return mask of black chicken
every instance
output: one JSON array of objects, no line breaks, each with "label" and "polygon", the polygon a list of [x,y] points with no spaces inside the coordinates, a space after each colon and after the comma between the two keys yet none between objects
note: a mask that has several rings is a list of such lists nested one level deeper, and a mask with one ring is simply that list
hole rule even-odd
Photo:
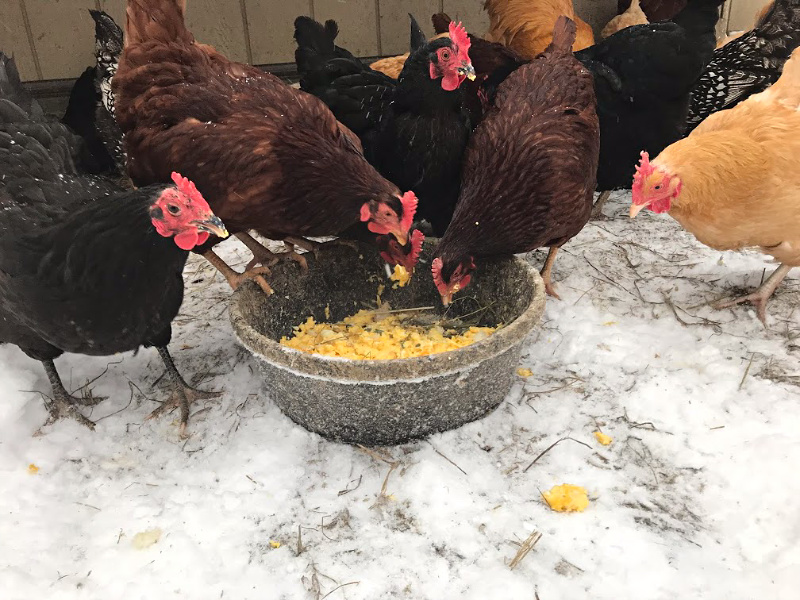
[{"label": "black chicken", "polygon": [[753,94],[762,92],[779,78],[784,64],[800,43],[800,0],[776,0],[756,28],[716,50],[692,91],[688,120],[688,133],[712,113],[733,107]]},{"label": "black chicken", "polygon": [[460,87],[466,78],[474,78],[474,70],[468,56],[469,40],[463,27],[451,22],[450,37],[429,41],[411,16],[411,53],[397,81],[368,67],[346,50],[334,44],[339,29],[333,20],[323,25],[307,17],[298,17],[295,22],[296,58],[301,88],[324,101],[339,121],[359,136],[367,159],[382,175],[402,189],[411,189],[419,199],[418,216],[430,222],[436,235],[442,235],[450,220],[458,196],[462,158],[471,130]]},{"label": "black chicken", "polygon": [[192,183],[175,174],[175,185],[158,185],[124,192],[111,180],[79,173],[82,140],[61,123],[44,119],[22,90],[14,61],[0,53],[0,190],[0,343],[12,343],[44,366],[52,387],[52,396],[47,403],[51,421],[69,416],[89,426],[94,426],[75,406],[83,403],[65,390],[53,361],[64,352],[104,355],[133,350],[143,345],[157,347],[170,375],[173,395],[157,412],[172,405],[180,406],[183,427],[187,421],[190,401],[211,394],[190,388],[178,373],[167,349],[171,334],[171,320],[176,316],[183,298],[182,271],[190,249],[214,235],[225,237],[227,232]]}]

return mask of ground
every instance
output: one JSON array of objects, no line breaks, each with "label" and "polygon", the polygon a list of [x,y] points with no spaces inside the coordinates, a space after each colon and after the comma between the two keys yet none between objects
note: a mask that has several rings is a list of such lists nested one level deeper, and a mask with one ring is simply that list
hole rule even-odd
[{"label": "ground", "polygon": [[[68,355],[56,361],[69,389],[92,381],[93,394],[109,397],[88,414],[98,425],[94,433],[66,420],[39,430],[46,417],[38,391],[48,390],[43,368],[12,347],[0,348],[0,585],[5,600],[113,598],[380,600],[387,598],[513,600],[717,598],[794,599],[800,580],[800,480],[794,470],[800,462],[798,274],[792,273],[770,306],[767,330],[747,305],[714,312],[704,302],[755,287],[770,264],[758,253],[721,253],[704,248],[667,216],[644,213],[632,222],[625,215],[628,196],[621,194],[605,208],[615,218],[591,223],[563,250],[554,270],[561,301],[548,301],[543,321],[525,348],[519,366],[531,369],[493,414],[460,429],[396,448],[364,449],[327,442],[291,423],[274,405],[254,360],[236,343],[227,319],[225,284],[203,261],[193,256],[186,270],[187,297],[170,345],[180,369],[202,388],[224,390],[223,398],[194,407],[188,440],[179,439],[176,416],[144,421],[163,394],[161,364],[154,349],[102,359]],[[563,482],[587,488],[591,502],[584,513],[554,513],[543,503],[540,492]],[[225,256],[245,264],[248,255],[232,240],[223,246]],[[601,429],[614,439],[608,447],[599,445],[592,433]],[[542,536],[526,556],[519,547],[536,532]],[[539,265],[545,255],[535,252],[527,258]]]}]

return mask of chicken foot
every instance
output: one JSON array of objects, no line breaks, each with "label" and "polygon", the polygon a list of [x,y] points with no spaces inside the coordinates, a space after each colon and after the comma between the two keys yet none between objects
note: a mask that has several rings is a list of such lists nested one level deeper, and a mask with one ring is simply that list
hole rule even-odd
[{"label": "chicken foot", "polygon": [[719,301],[711,304],[713,307],[719,309],[730,307],[744,302],[748,302],[756,308],[757,316],[762,323],[766,328],[766,309],[768,301],[777,288],[793,267],[783,264],[781,264],[756,291],[741,297],[729,300]]},{"label": "chicken foot", "polygon": [[560,296],[556,293],[554,285],[551,280],[552,269],[555,261],[556,256],[560,247],[558,246],[552,246],[549,250],[545,263],[540,273],[545,285],[545,292],[550,296],[560,300]]},{"label": "chicken foot", "polygon": [[349,247],[357,251],[360,249],[357,241],[336,237],[338,238],[324,242],[317,242],[303,238],[292,237],[288,237],[284,240],[309,252],[313,252],[317,257],[319,251],[324,247],[330,245],[340,245]]},{"label": "chicken foot", "polygon": [[246,232],[241,232],[234,235],[253,253],[253,258],[247,266],[245,270],[249,270],[260,264],[265,267],[270,267],[276,264],[280,259],[280,255],[271,251]]},{"label": "chicken foot", "polygon": [[71,395],[64,387],[53,361],[45,359],[42,363],[49,379],[52,391],[52,398],[45,402],[49,415],[44,425],[48,426],[61,419],[71,418],[92,430],[95,428],[95,423],[78,411],[77,405],[92,406],[104,400],[104,397],[95,397],[90,395],[86,398],[77,398]]},{"label": "chicken foot", "polygon": [[212,250],[209,250],[202,254],[204,258],[210,263],[224,276],[231,288],[235,290],[246,280],[252,280],[261,287],[264,292],[268,295],[274,293],[272,289],[264,278],[264,275],[268,275],[270,271],[268,267],[260,267],[247,269],[242,273],[238,273],[234,270],[221,258]]},{"label": "chicken foot", "polygon": [[603,208],[610,196],[611,192],[609,189],[605,191],[601,192],[597,200],[594,205],[590,216],[590,220],[602,220],[606,218],[602,211]]},{"label": "chicken foot", "polygon": [[193,388],[187,384],[177,369],[167,348],[160,345],[157,349],[167,369],[167,374],[170,379],[171,398],[153,411],[146,419],[151,419],[159,416],[169,409],[180,408],[181,415],[180,426],[180,438],[187,437],[186,432],[190,411],[190,405],[196,400],[215,398],[220,396],[221,392],[204,391]]}]

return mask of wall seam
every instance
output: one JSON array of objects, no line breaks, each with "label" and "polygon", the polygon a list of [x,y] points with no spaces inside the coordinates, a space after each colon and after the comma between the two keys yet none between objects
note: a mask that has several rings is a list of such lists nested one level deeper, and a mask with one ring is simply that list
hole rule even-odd
[{"label": "wall seam", "polygon": [[251,41],[247,11],[246,0],[239,0],[240,5],[241,17],[242,20],[246,54],[248,64],[253,65],[253,54],[251,45]]},{"label": "wall seam", "polygon": [[32,31],[27,11],[24,0],[19,0],[19,4],[22,15],[28,41],[34,63],[37,79],[42,80],[43,76],[39,59],[36,47],[34,43]]},{"label": "wall seam", "polygon": [[377,45],[377,56],[383,56],[382,45],[381,20],[380,13],[380,0],[375,0],[375,15],[376,23]]},{"label": "wall seam", "polygon": [[316,19],[315,12],[315,5],[314,0],[308,0],[309,10],[309,15],[312,19]]}]

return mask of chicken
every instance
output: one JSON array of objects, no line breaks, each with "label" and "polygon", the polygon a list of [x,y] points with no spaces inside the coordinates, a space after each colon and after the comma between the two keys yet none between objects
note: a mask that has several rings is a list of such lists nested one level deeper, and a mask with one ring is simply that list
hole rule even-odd
[{"label": "chicken", "polygon": [[449,37],[428,42],[413,17],[411,28],[411,55],[397,81],[365,66],[348,51],[335,45],[338,28],[333,20],[323,25],[307,17],[298,17],[295,22],[296,56],[301,88],[323,100],[330,108],[338,120],[360,137],[367,160],[385,177],[401,188],[412,190],[419,199],[419,216],[431,224],[436,235],[441,235],[447,227],[458,196],[462,158],[472,127],[463,106],[461,85],[467,79],[475,76],[468,54],[470,43],[463,26],[450,23]]},{"label": "chicken", "polygon": [[[407,53],[397,56],[392,56],[380,59],[370,64],[370,68],[376,71],[378,71],[394,79],[398,79],[406,61],[409,57],[411,53]],[[444,32],[435,36],[428,41],[432,41],[441,37],[449,37],[449,32]]]},{"label": "chicken", "polygon": [[513,72],[500,86],[493,106],[476,129],[467,149],[460,198],[451,224],[437,248],[432,266],[433,279],[444,303],[448,304],[455,293],[467,286],[478,260],[529,251],[549,245],[550,251],[542,273],[548,293],[555,296],[550,274],[558,248],[577,234],[589,220],[596,181],[599,146],[599,128],[591,73],[577,61],[571,51],[577,27],[571,19],[561,16],[556,23],[551,44],[542,55]]},{"label": "chicken", "polygon": [[796,166],[800,151],[800,49],[795,49],[779,80],[770,88],[745,100],[733,109],[717,112],[701,123],[688,137],[669,146],[651,162],[644,152],[633,183],[633,201],[630,211],[631,218],[645,208],[657,213],[667,212],[702,243],[718,250],[732,250],[753,247],[773,256],[781,265],[756,292],[734,300],[716,304],[723,308],[746,301],[756,306],[758,317],[766,324],[766,307],[769,298],[792,267],[800,265],[800,174]]},{"label": "chicken", "polygon": [[110,87],[122,49],[123,41],[123,33],[110,16],[101,11],[89,10],[95,22],[95,48],[96,65],[85,70],[72,89],[67,109],[62,121],[85,140],[87,147],[97,163],[97,172],[108,173],[115,171],[120,175],[125,174],[125,157],[122,145],[122,134],[114,119],[113,104],[113,96]]},{"label": "chicken", "polygon": [[574,46],[575,51],[594,45],[593,31],[589,25],[577,17],[571,0],[485,0],[484,7],[490,18],[490,29],[484,37],[488,40],[500,43],[509,47],[524,58],[533,59],[547,47],[552,38],[553,27],[559,15],[565,15],[577,23],[577,36]]},{"label": "chicken", "polygon": [[655,154],[684,135],[691,91],[714,50],[715,32],[720,0],[691,0],[685,9],[675,17],[676,23],[658,23],[628,27],[575,55],[594,75],[599,117],[602,132],[598,181],[598,190],[603,192],[594,211],[598,216],[610,190],[629,187],[639,152],[645,149]]},{"label": "chicken", "polygon": [[[112,85],[116,118],[125,136],[129,174],[136,185],[167,181],[173,169],[192,179],[214,210],[263,263],[276,257],[246,234],[249,229],[276,240],[337,235],[354,224],[364,222],[372,233],[394,235],[402,245],[406,244],[418,201],[412,192],[401,194],[397,187],[380,176],[364,158],[358,138],[338,122],[323,102],[252,66],[232,62],[208,45],[197,43],[184,25],[183,1],[128,0],[126,42]],[[254,279],[267,292],[271,291],[264,277],[266,266],[237,274],[212,251],[213,239],[199,250],[236,288],[245,278]]]},{"label": "chicken", "polygon": [[182,426],[186,424],[192,399],[216,395],[189,388],[178,372],[167,349],[171,336],[171,322],[181,306],[184,285],[181,273],[190,249],[212,235],[227,236],[224,226],[191,183],[175,174],[173,186],[162,184],[125,192],[111,181],[78,171],[82,140],[61,123],[44,119],[39,111],[22,109],[27,103],[13,59],[0,55],[0,139],[0,289],[0,343],[15,344],[30,357],[42,362],[53,391],[47,402],[51,421],[68,416],[92,428],[93,424],[76,407],[85,402],[68,394],[61,381],[53,361],[64,352],[101,356],[155,345],[166,365],[172,389],[172,402],[164,403],[164,409],[174,404],[180,406]]},{"label": "chicken", "polygon": [[[654,23],[671,19],[687,6],[687,0],[641,0],[640,5],[647,18],[650,23]],[[631,4],[631,0],[618,0],[618,14],[625,12]]]},{"label": "chicken", "polygon": [[601,38],[606,38],[623,29],[635,25],[649,24],[649,21],[640,6],[640,0],[633,0],[627,10],[610,20],[601,32]]},{"label": "chicken", "polygon": [[778,79],[784,64],[795,48],[800,47],[800,0],[775,0],[774,4],[753,30],[714,51],[712,58],[692,90],[688,119],[688,131],[690,131],[711,114],[717,111],[733,107],[751,95],[763,91]]},{"label": "chicken", "polygon": [[[774,0],[769,0],[759,11],[755,16],[754,22],[752,28],[754,29],[758,27],[762,24],[769,13],[774,3]],[[717,49],[722,47],[728,43],[745,35],[749,31],[738,31],[724,36],[718,36]]]}]

